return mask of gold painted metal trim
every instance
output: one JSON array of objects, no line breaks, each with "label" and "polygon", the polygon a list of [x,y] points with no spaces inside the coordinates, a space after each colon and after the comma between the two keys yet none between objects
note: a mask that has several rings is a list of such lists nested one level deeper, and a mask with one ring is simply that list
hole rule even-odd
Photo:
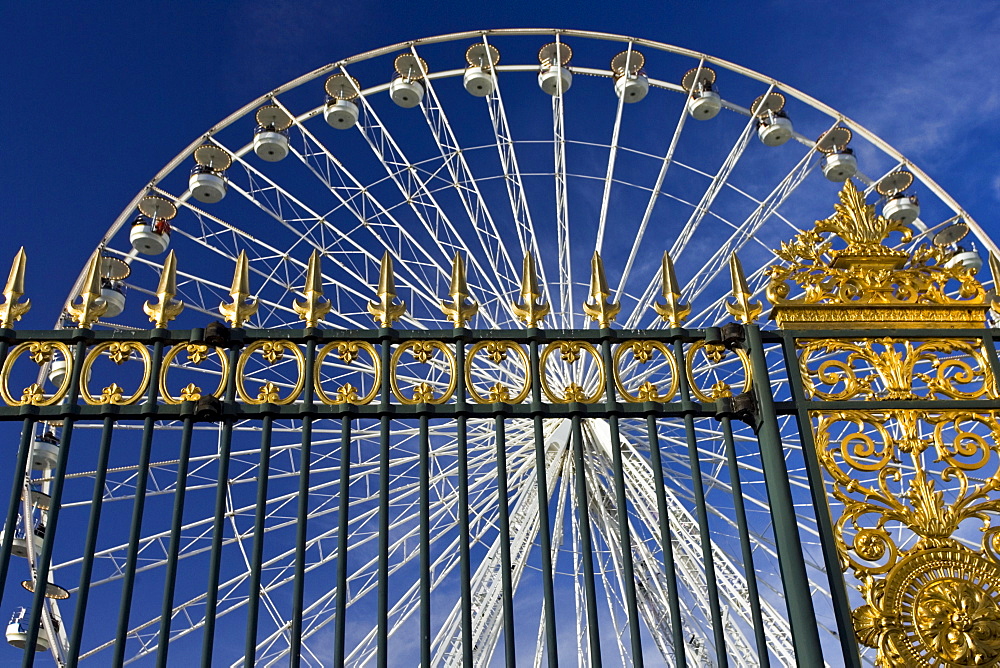
[{"label": "gold painted metal trim", "polygon": [[[531,391],[530,360],[523,347],[512,341],[506,340],[499,341],[479,341],[469,349],[465,373],[467,392],[477,404],[487,404],[499,402],[511,404],[517,404],[523,402]],[[490,388],[488,397],[483,397],[477,390],[472,378],[472,361],[482,350],[486,350],[486,356],[498,365],[507,358],[506,350],[514,350],[520,362],[521,369],[525,372],[524,383],[516,395],[510,397],[509,388],[499,382]]]},{"label": "gold painted metal trim", "polygon": [[[182,388],[180,397],[174,397],[169,391],[167,385],[167,375],[174,360],[180,352],[184,351],[188,353],[188,361],[197,366],[201,365],[208,356],[208,346],[204,344],[181,343],[174,346],[165,355],[162,363],[159,384],[160,396],[165,404],[174,405],[187,401],[196,401],[202,398],[201,388],[192,383]],[[224,349],[216,346],[215,351],[220,363],[221,377],[217,389],[209,395],[221,399],[225,390],[225,386],[228,375],[228,359]]]},{"label": "gold painted metal trim", "polygon": [[[145,392],[151,381],[151,356],[147,347],[141,343],[129,341],[121,342],[104,342],[90,349],[83,362],[80,385],[81,395],[84,401],[89,405],[129,405],[135,403]],[[106,351],[108,357],[119,366],[131,358],[133,353],[137,353],[144,365],[142,381],[134,393],[126,397],[124,393],[124,389],[115,382],[102,389],[101,394],[95,397],[90,391],[89,384],[93,364]]]},{"label": "gold painted metal trim", "polygon": [[[56,341],[47,342],[41,341],[19,343],[8,354],[0,371],[0,395],[8,406],[32,405],[37,406],[48,406],[60,402],[67,392],[70,384],[73,360],[70,350],[66,344]],[[26,352],[30,353],[33,360],[40,366],[51,360],[53,351],[59,351],[68,365],[62,382],[55,393],[46,399],[40,383],[33,383],[23,390],[21,399],[15,399],[10,393],[8,383],[13,365],[17,358]]]},{"label": "gold painted metal trim", "polygon": [[[381,388],[381,364],[378,352],[372,344],[361,341],[334,341],[325,345],[317,354],[314,369],[314,389],[317,396],[322,403],[328,405],[338,405],[342,404],[363,405],[371,403],[377,395]],[[337,389],[336,396],[332,398],[323,390],[320,375],[323,361],[331,352],[335,351],[337,355],[345,365],[350,365],[357,359],[359,350],[365,351],[371,357],[373,382],[372,388],[362,397],[358,397],[357,390],[350,383],[346,383]]]},{"label": "gold painted metal trim", "polygon": [[[676,362],[670,348],[661,342],[648,340],[632,340],[623,342],[617,346],[613,357],[614,369],[614,380],[620,396],[630,403],[641,403],[647,401],[669,402],[675,397],[679,383]],[[661,394],[658,386],[648,381],[639,386],[637,393],[633,395],[626,388],[621,378],[622,359],[627,352],[631,352],[637,363],[646,364],[650,362],[653,350],[660,351],[670,370],[670,382],[665,392]]]},{"label": "gold painted metal trim", "polygon": [[719,381],[706,391],[698,385],[694,377],[694,366],[695,356],[698,351],[704,349],[705,355],[711,363],[718,364],[724,360],[728,352],[734,352],[742,365],[744,376],[742,385],[737,394],[746,392],[751,387],[752,379],[752,371],[749,356],[743,349],[736,348],[731,351],[720,344],[713,344],[702,340],[694,342],[688,349],[686,357],[686,373],[691,393],[701,402],[713,402],[720,398],[733,396],[734,391],[731,385],[723,381]]},{"label": "gold painted metal trim", "polygon": [[[236,389],[241,399],[248,404],[257,405],[268,403],[279,405],[287,405],[295,401],[301,395],[305,382],[304,376],[305,358],[303,353],[298,346],[287,340],[281,340],[269,341],[259,340],[246,347],[241,353],[235,373]],[[284,351],[290,351],[295,359],[298,377],[295,385],[287,397],[281,398],[279,392],[279,388],[274,382],[268,381],[264,382],[259,391],[257,397],[252,397],[247,393],[244,382],[245,378],[244,371],[247,364],[254,352],[259,351],[271,366],[284,357]]]},{"label": "gold painted metal trim", "polygon": [[[408,341],[398,346],[391,357],[390,366],[391,371],[390,376],[391,389],[394,395],[403,405],[415,405],[421,403],[426,403],[436,405],[442,404],[451,399],[457,386],[457,364],[454,354],[442,341]],[[404,396],[399,386],[399,362],[404,352],[410,350],[413,356],[419,363],[428,363],[436,350],[442,353],[448,365],[450,373],[450,382],[444,393],[435,399],[432,386],[426,381],[417,383],[413,388],[414,395],[412,399]]]},{"label": "gold painted metal trim", "polygon": [[[542,389],[547,398],[553,403],[562,404],[577,402],[588,404],[597,403],[604,393],[606,382],[606,372],[601,355],[594,346],[587,342],[581,341],[559,341],[548,344],[543,350],[539,360],[539,373]],[[580,385],[573,383],[563,388],[560,395],[549,384],[546,372],[548,358],[558,349],[562,359],[569,364],[574,364],[581,358],[580,351],[585,351],[595,359],[599,373],[597,388],[594,393],[587,395]]]}]

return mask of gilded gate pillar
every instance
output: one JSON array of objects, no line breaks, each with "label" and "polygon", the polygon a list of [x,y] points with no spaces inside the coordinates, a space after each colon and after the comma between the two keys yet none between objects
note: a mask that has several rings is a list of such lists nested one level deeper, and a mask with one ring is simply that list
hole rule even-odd
[{"label": "gilded gate pillar", "polygon": [[832,216],[783,244],[778,253],[786,264],[771,268],[768,295],[774,307],[772,315],[781,329],[803,332],[794,340],[811,429],[827,492],[841,567],[860,593],[852,599],[854,629],[858,642],[876,649],[878,666],[1000,666],[1000,521],[1000,413],[995,346],[985,327],[991,299],[970,269],[946,266],[945,250],[927,244],[907,253],[887,245],[912,234],[905,226],[879,217],[852,183],[848,181]]}]

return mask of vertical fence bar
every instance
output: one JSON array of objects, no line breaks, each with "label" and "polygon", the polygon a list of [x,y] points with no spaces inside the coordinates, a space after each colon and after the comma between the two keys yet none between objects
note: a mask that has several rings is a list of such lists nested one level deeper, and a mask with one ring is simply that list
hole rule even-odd
[{"label": "vertical fence bar", "polygon": [[505,418],[503,414],[497,413],[494,418],[495,426],[497,469],[498,522],[501,562],[502,605],[503,610],[505,661],[506,666],[514,666],[516,659],[513,600],[513,588],[511,575],[512,565],[511,561],[510,542],[509,496],[507,467]]},{"label": "vertical fence bar", "polygon": [[[295,554],[292,600],[292,614],[290,627],[289,668],[296,668],[300,665],[305,587],[306,553],[308,530],[312,428],[313,422],[314,390],[317,379],[315,364],[316,339],[311,337],[307,340],[305,348],[304,382],[302,400],[301,435]],[[342,558],[342,554],[338,552],[338,559]]]},{"label": "vertical fence bar", "polygon": [[[28,631],[22,664],[23,668],[30,668],[34,662],[34,650],[37,641],[44,603],[56,533],[74,423],[71,418],[66,417],[63,421],[58,457],[50,491],[50,508],[48,512],[46,529],[41,555],[36,564],[33,576],[34,590],[28,623]],[[65,401],[67,406],[73,406],[78,402],[83,363],[87,347],[86,337],[90,330],[77,330],[79,337],[74,347],[74,351],[70,382]]]},{"label": "vertical fence bar", "polygon": [[582,429],[579,415],[575,414],[571,418],[571,437],[574,462],[576,489],[578,505],[581,557],[584,574],[584,585],[590,660],[590,666],[602,666],[600,631],[595,583],[595,572],[593,560],[593,546],[591,534],[585,463],[583,449]]},{"label": "vertical fence bar", "polygon": [[669,511],[667,507],[663,469],[658,435],[657,418],[653,413],[648,413],[646,421],[650,453],[650,463],[653,470],[655,491],[660,527],[669,608],[670,612],[671,636],[676,668],[686,668],[687,664],[681,615],[676,579],[676,568],[669,522]]},{"label": "vertical fence bar", "polygon": [[766,361],[758,325],[748,324],[745,329],[751,362],[751,368],[760,414],[758,437],[761,453],[761,461],[774,529],[776,548],[796,659],[800,666],[824,666],[815,614],[812,603],[795,511],[788,479],[788,475]]},{"label": "vertical fence bar", "polygon": [[[25,481],[35,422],[34,418],[29,416],[24,418],[22,422],[22,428],[15,466],[13,470],[11,494],[4,526],[3,540],[0,546],[0,583],[5,583],[7,579],[14,536],[23,494],[26,488]],[[0,585],[0,600],[2,600],[4,587]]]},{"label": "vertical fence bar", "polygon": [[378,516],[377,609],[377,649],[376,664],[378,668],[388,668],[388,610],[389,576],[389,521],[390,499],[389,491],[390,477],[391,392],[390,381],[390,347],[392,339],[392,329],[380,328],[381,388],[380,421],[379,484]]},{"label": "vertical fence bar", "polygon": [[256,656],[256,641],[259,612],[261,574],[263,555],[264,527],[266,519],[266,511],[270,464],[271,441],[273,420],[273,416],[265,414],[262,418],[256,504],[252,546],[251,550],[247,608],[247,617],[244,652],[244,667],[250,668],[254,667]]},{"label": "vertical fence bar", "polygon": [[150,378],[145,407],[147,414],[144,420],[136,480],[135,495],[129,538],[129,543],[123,577],[122,593],[112,661],[113,665],[121,665],[124,660],[128,629],[141,536],[141,529],[143,518],[155,421],[153,415],[157,403],[160,372],[163,354],[163,338],[157,338],[154,343]]},{"label": "vertical fence bar", "polygon": [[101,513],[114,424],[114,417],[106,416],[103,423],[94,479],[94,488],[86,536],[74,617],[69,640],[66,664],[67,668],[73,668],[78,664],[78,660],[89,595]]},{"label": "vertical fence bar", "polygon": [[807,401],[799,367],[794,337],[790,334],[782,333],[782,348],[793,399],[796,406],[796,418],[811,497],[820,537],[820,545],[830,589],[834,612],[840,636],[844,665],[853,668],[860,668],[861,662],[855,638],[851,608],[835,539],[832,517],[826,494],[826,488],[816,450],[810,417],[806,405]]},{"label": "vertical fence bar", "polygon": [[677,342],[674,347],[675,360],[677,368],[679,392],[684,412],[684,424],[695,507],[706,580],[706,593],[709,605],[717,663],[720,668],[725,668],[729,663],[720,605],[717,577],[712,549],[713,543],[709,524],[693,414],[697,407],[691,399],[691,392],[686,374],[687,364],[682,343]]},{"label": "vertical fence bar", "polygon": [[473,659],[471,570],[469,502],[468,447],[466,405],[466,393],[464,328],[456,328],[454,332],[456,339],[455,346],[456,368],[456,433],[458,490],[459,502],[458,512],[459,526],[459,549],[460,557],[459,572],[461,595],[461,613],[463,665],[472,665]]},{"label": "vertical fence bar", "polygon": [[420,555],[419,560],[419,581],[420,665],[429,668],[431,660],[431,611],[430,606],[431,590],[430,557],[429,482],[430,471],[429,456],[429,430],[427,413],[421,413],[419,417],[418,474],[418,535]]},{"label": "vertical fence bar", "polygon": [[618,405],[616,395],[616,369],[613,362],[610,339],[611,330],[606,328],[602,330],[601,350],[606,382],[605,392],[611,441],[612,463],[621,551],[622,576],[629,627],[632,665],[638,668],[644,666],[641,639],[641,623],[638,610],[629,517],[624,477],[619,428]]},{"label": "vertical fence bar", "polygon": [[751,610],[751,616],[758,656],[759,667],[767,668],[771,665],[768,651],[762,617],[761,605],[753,557],[753,549],[750,538],[745,507],[731,420],[729,414],[721,413],[718,418],[721,423],[734,507],[747,586],[747,595]]},{"label": "vertical fence bar", "polygon": [[347,600],[348,566],[348,533],[350,497],[351,417],[346,414],[341,417],[340,466],[337,536],[336,608],[333,661],[333,666],[344,666]]},{"label": "vertical fence bar", "polygon": [[546,646],[549,668],[556,668],[558,664],[558,651],[555,614],[550,518],[546,476],[547,472],[546,449],[543,420],[544,410],[541,398],[541,376],[537,328],[528,328],[530,340],[529,347],[531,382],[531,404],[536,462],[536,482],[539,510],[539,540]]},{"label": "vertical fence bar", "polygon": [[225,401],[223,406],[222,427],[219,438],[217,482],[206,594],[205,619],[202,647],[202,666],[212,665],[220,573],[228,489],[228,479],[232,441],[233,423],[235,419],[236,373],[240,347],[234,344],[229,349],[227,353],[228,360]]},{"label": "vertical fence bar", "polygon": [[156,663],[157,668],[165,668],[167,664],[177,570],[184,510],[193,431],[193,416],[188,412],[182,416],[182,428],[178,459],[177,480],[171,522],[171,527],[166,566],[165,579],[157,646]]}]

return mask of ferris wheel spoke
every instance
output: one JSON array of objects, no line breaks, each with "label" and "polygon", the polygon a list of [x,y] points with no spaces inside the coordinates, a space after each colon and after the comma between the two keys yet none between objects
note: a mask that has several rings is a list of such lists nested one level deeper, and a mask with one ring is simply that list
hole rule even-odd
[{"label": "ferris wheel spoke", "polygon": [[[607,165],[596,236],[595,249],[599,253],[603,251],[603,245],[608,211],[611,199],[611,190],[619,147],[619,135],[621,128],[624,105],[624,95],[619,95],[612,132],[611,141],[609,148]],[[629,54],[632,47],[631,42],[628,46]]]},{"label": "ferris wheel spoke", "polygon": [[570,236],[567,181],[566,150],[563,103],[563,84],[560,76],[557,85],[557,89],[552,98],[552,104],[554,176],[555,216],[557,231],[560,307],[561,318],[557,315],[556,320],[561,327],[569,328],[573,326],[573,315],[576,309],[573,299],[572,250]]}]

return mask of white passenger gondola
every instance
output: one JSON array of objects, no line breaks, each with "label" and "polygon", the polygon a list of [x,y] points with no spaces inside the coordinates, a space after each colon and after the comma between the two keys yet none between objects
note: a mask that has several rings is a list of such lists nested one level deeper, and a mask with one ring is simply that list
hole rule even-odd
[{"label": "white passenger gondola", "polygon": [[271,104],[264,106],[257,110],[255,117],[258,125],[254,133],[253,145],[256,155],[263,160],[270,162],[276,162],[285,158],[289,152],[288,128],[292,125],[293,120],[280,106]]},{"label": "white passenger gondola", "polygon": [[837,126],[826,132],[817,140],[815,149],[823,154],[821,165],[824,176],[830,181],[840,183],[845,181],[855,175],[858,169],[857,160],[848,144],[852,137],[852,132],[847,128]]},{"label": "white passenger gondola", "polygon": [[611,60],[611,69],[613,74],[615,94],[625,103],[633,103],[638,102],[645,98],[649,90],[649,81],[643,69],[644,61],[644,55],[633,48],[618,54]]},{"label": "white passenger gondola", "polygon": [[35,438],[32,443],[31,464],[33,470],[44,470],[53,469],[56,465],[59,452],[59,439],[55,432],[47,429]]},{"label": "white passenger gondola", "polygon": [[916,196],[905,192],[913,182],[913,176],[909,171],[899,170],[886,175],[877,183],[875,188],[878,193],[886,198],[881,214],[887,219],[901,222],[908,225],[912,224],[917,220],[920,211],[919,202]]},{"label": "white passenger gondola", "polygon": [[397,57],[394,62],[394,67],[397,73],[390,85],[390,96],[394,103],[403,108],[412,108],[419,105],[424,95],[424,89],[422,81],[427,71],[427,63],[422,59],[408,52]]},{"label": "white passenger gondola", "polygon": [[100,271],[101,275],[101,297],[108,306],[102,317],[111,318],[118,316],[124,311],[125,303],[125,287],[123,282],[130,274],[131,267],[121,259],[104,255],[101,259]]},{"label": "white passenger gondola", "polygon": [[757,98],[751,106],[751,112],[757,120],[758,126],[757,134],[760,140],[764,145],[772,147],[779,146],[785,143],[792,137],[793,131],[792,123],[784,111],[785,97],[780,93],[772,91]]},{"label": "white passenger gondola", "polygon": [[471,45],[467,50],[465,56],[468,65],[463,76],[463,85],[470,94],[477,97],[486,97],[493,93],[494,87],[493,69],[499,61],[500,55],[498,50],[493,45],[479,44]]},{"label": "white passenger gondola", "polygon": [[548,95],[555,95],[566,92],[572,84],[572,73],[567,66],[572,56],[572,50],[566,43],[555,42],[542,47],[537,55],[541,66],[538,78],[539,87]]},{"label": "white passenger gondola", "polygon": [[[27,646],[28,634],[27,622],[28,614],[26,608],[20,607],[15,610],[9,623],[6,629],[6,638],[8,643],[14,647],[19,649],[23,649]],[[47,632],[44,628],[39,628],[34,649],[37,652],[49,650],[50,645]]]},{"label": "white passenger gondola", "polygon": [[177,210],[173,202],[159,196],[151,195],[141,199],[138,206],[140,212],[134,220],[130,229],[130,243],[137,252],[149,255],[157,255],[163,253],[169,246],[171,228],[169,222],[176,216]]},{"label": "white passenger gondola", "polygon": [[194,158],[197,164],[191,172],[189,179],[189,188],[193,197],[200,202],[209,203],[216,203],[225,197],[227,190],[227,180],[225,172],[231,164],[232,160],[231,156],[218,145],[210,144],[205,144],[194,150]]},{"label": "white passenger gondola", "polygon": [[721,97],[713,88],[716,78],[716,72],[708,67],[702,66],[687,71],[682,78],[681,85],[684,90],[688,92],[689,96],[687,107],[689,114],[697,120],[710,120],[718,114],[722,106]]},{"label": "white passenger gondola", "polygon": [[949,251],[950,257],[943,263],[946,268],[960,267],[970,269],[975,273],[979,271],[983,264],[983,260],[976,250],[975,246],[971,243],[969,248],[959,245],[969,232],[968,224],[960,220],[946,227],[935,234],[933,238],[933,244],[938,247]]},{"label": "white passenger gondola", "polygon": [[344,74],[336,74],[327,78],[324,87],[327,94],[327,101],[324,111],[324,118],[328,125],[336,129],[348,129],[354,127],[359,117],[359,108],[353,100],[359,96],[360,84],[357,80]]}]

